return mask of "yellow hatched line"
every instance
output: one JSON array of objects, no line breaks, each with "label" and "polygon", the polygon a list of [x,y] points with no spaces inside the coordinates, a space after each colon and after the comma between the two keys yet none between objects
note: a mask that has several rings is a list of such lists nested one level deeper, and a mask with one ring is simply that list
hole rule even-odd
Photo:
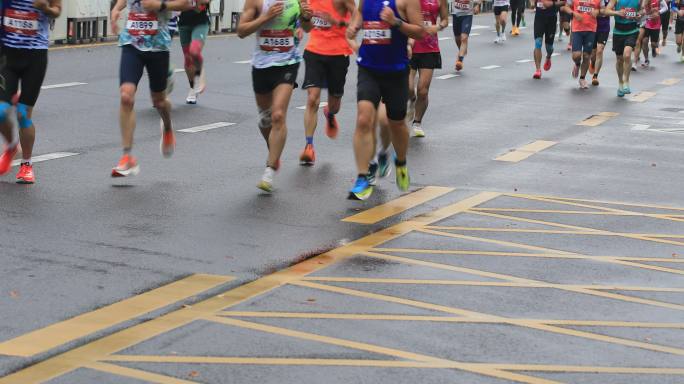
[{"label": "yellow hatched line", "polygon": [[519,162],[533,155],[551,147],[558,143],[556,142],[550,141],[539,140],[521,147],[515,150],[495,158],[496,161],[511,162]]},{"label": "yellow hatched line", "polygon": [[441,220],[498,197],[501,193],[483,192],[453,204],[419,216],[410,221],[400,223],[362,238],[313,258],[218,295],[196,304],[126,329],[45,360],[0,379],[0,384],[14,384],[41,383],[103,359],[112,354],[139,343],[188,324],[196,320],[210,316],[220,311],[270,291],[290,282],[344,260],[370,248],[406,234],[421,226]]},{"label": "yellow hatched line", "polygon": [[168,376],[137,369],[130,368],[117,365],[98,362],[88,363],[87,367],[98,371],[135,379],[158,384],[196,384],[196,382],[176,378]]},{"label": "yellow hatched line", "polygon": [[45,352],[51,349],[132,319],[174,303],[233,280],[233,277],[201,274],[196,274],[136,296],[70,319],[15,338],[0,344],[0,354],[25,357]]},{"label": "yellow hatched line", "polygon": [[535,283],[500,281],[445,280],[435,279],[412,279],[390,278],[367,278],[345,277],[337,277],[317,276],[315,277],[306,277],[301,280],[308,281],[331,282],[362,283],[393,284],[422,285],[445,285],[468,286],[476,286],[536,288],[556,288],[563,287],[581,289],[608,290],[640,291],[651,292],[684,292],[684,288],[674,288],[668,287],[664,288],[654,287],[629,286],[607,285],[587,285],[565,284],[558,284],[541,282]]},{"label": "yellow hatched line", "polygon": [[357,342],[339,338],[324,336],[306,332],[297,331],[285,328],[266,325],[228,318],[214,316],[206,319],[215,322],[239,327],[243,328],[313,341],[370,352],[382,354],[424,363],[443,364],[443,367],[458,369],[487,376],[510,380],[523,383],[534,384],[560,384],[558,382],[489,368],[485,365],[480,366],[476,366],[472,364],[453,361],[415,353],[364,343]]},{"label": "yellow hatched line", "polygon": [[644,102],[650,99],[655,96],[656,96],[656,92],[643,91],[634,95],[633,97],[629,98],[630,101],[635,102]]},{"label": "yellow hatched line", "polygon": [[632,213],[617,213],[613,212],[593,211],[569,210],[560,210],[538,209],[510,208],[471,208],[471,211],[496,212],[511,212],[534,213],[566,214],[570,214],[589,215],[599,215],[622,216],[639,216],[642,214]]},{"label": "yellow hatched line", "polygon": [[363,224],[374,224],[388,218],[444,195],[454,190],[454,188],[432,186],[428,186],[420,190],[403,196],[372,208],[344,219],[341,221]]},{"label": "yellow hatched line", "polygon": [[670,86],[678,84],[682,79],[680,78],[668,78],[670,79],[666,79],[659,83],[662,85]]},{"label": "yellow hatched line", "polygon": [[684,375],[684,368],[666,368],[614,367],[571,366],[567,365],[536,365],[514,364],[491,364],[492,367],[514,371],[550,372],[581,373],[629,374],[642,374],[675,375]]},{"label": "yellow hatched line", "polygon": [[[500,324],[505,322],[499,320],[488,318],[444,316],[406,315],[383,314],[379,315],[371,314],[339,313],[285,312],[271,312],[225,311],[218,314],[221,316],[236,317],[259,318],[321,319],[332,320],[382,321],[405,321],[428,322],[463,323],[477,323]],[[541,319],[516,319],[520,321],[531,322],[549,325],[570,326],[582,326],[636,328],[684,329],[684,323],[665,323],[643,322],[615,321],[573,320]]]},{"label": "yellow hatched line", "polygon": [[[587,228],[587,230],[559,230],[537,229],[509,228],[479,227],[447,226],[426,226],[425,229],[440,230],[470,231],[493,232],[531,233],[550,234],[588,235],[599,236],[617,236],[628,237],[633,236],[657,238],[671,238],[684,239],[684,235],[668,234],[631,233],[606,231],[598,229]],[[515,217],[515,216],[502,215],[502,216]]]},{"label": "yellow hatched line", "polygon": [[618,116],[620,114],[613,112],[602,112],[597,115],[594,115],[576,124],[576,125],[593,127],[598,126],[609,120],[614,117]]},{"label": "yellow hatched line", "polygon": [[[513,193],[505,193],[506,196],[528,199],[535,198],[533,199],[541,198],[549,200],[553,200],[561,204],[567,204],[571,202],[616,205],[630,207],[646,208],[676,211],[684,211],[684,208],[678,207],[653,204],[640,204],[623,202],[605,201],[607,200],[586,199],[572,198],[553,196],[546,196],[525,194]],[[609,207],[604,207],[592,205],[587,205],[586,208],[604,209]],[[635,213],[641,214],[639,212],[632,212]],[[632,211],[622,211],[625,212],[630,212]]]},{"label": "yellow hatched line", "polygon": [[494,320],[498,322],[543,331],[597,341],[606,342],[626,346],[639,348],[658,352],[662,352],[679,355],[684,355],[684,349],[670,347],[615,337],[602,335],[584,331],[580,331],[546,324],[538,322],[504,317],[452,307],[392,296],[374,293],[356,289],[344,288],[306,281],[296,281],[291,284],[330,292],[407,305],[419,308],[466,316],[470,316],[484,320]]}]

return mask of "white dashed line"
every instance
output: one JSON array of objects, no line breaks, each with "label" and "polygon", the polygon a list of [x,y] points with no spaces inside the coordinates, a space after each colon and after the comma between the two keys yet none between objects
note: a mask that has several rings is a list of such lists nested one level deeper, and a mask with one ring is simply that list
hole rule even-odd
[{"label": "white dashed line", "polygon": [[470,37],[475,36],[480,36],[480,33],[472,33],[468,36],[472,36]]},{"label": "white dashed line", "polygon": [[471,28],[471,30],[474,30],[485,29],[489,28],[489,26],[477,25],[473,25]]},{"label": "white dashed line", "polygon": [[554,53],[550,56],[555,57],[562,55],[559,53]]},{"label": "white dashed line", "polygon": [[531,62],[534,60],[528,59],[523,59],[521,60],[517,60],[516,63],[526,63]]},{"label": "white dashed line", "polygon": [[480,68],[484,70],[489,70],[499,68],[501,67],[497,65],[490,65],[488,66],[484,66]]},{"label": "white dashed line", "polygon": [[439,40],[440,41],[449,40],[453,38],[449,37],[440,37]]},{"label": "white dashed line", "polygon": [[41,89],[45,90],[46,89],[51,89],[62,88],[78,86],[82,85],[86,85],[88,83],[78,82],[72,82],[68,83],[58,84],[42,86]]},{"label": "white dashed line", "polygon": [[633,132],[634,131],[641,131],[648,130],[650,127],[650,125],[644,124],[631,124]]},{"label": "white dashed line", "polygon": [[250,60],[235,61],[234,64],[251,64],[252,62],[251,58]]},{"label": "white dashed line", "polygon": [[[79,153],[65,152],[56,152],[32,157],[32,162],[35,163],[41,162],[68,157],[79,155]],[[12,161],[11,165],[16,166],[20,164],[22,160],[17,158],[16,160]]]},{"label": "white dashed line", "polygon": [[183,68],[176,68],[175,70],[174,68],[174,73],[186,72],[185,71],[185,69]]},{"label": "white dashed line", "polygon": [[[324,107],[328,105],[328,103],[326,102],[320,102],[319,107]],[[297,108],[295,109],[302,110],[306,110],[306,105],[302,106],[295,107]]]},{"label": "white dashed line", "polygon": [[193,133],[201,132],[209,130],[231,126],[236,125],[236,123],[222,122],[218,122],[216,123],[215,123],[204,125],[183,129],[178,130],[178,132]]},{"label": "white dashed line", "polygon": [[446,75],[437,76],[436,79],[443,80],[445,80],[450,79],[455,77],[459,77],[461,75],[455,74],[444,74]]}]

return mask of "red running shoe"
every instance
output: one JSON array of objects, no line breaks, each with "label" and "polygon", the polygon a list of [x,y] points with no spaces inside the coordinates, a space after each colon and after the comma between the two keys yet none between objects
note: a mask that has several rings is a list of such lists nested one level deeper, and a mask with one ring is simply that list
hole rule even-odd
[{"label": "red running shoe", "polygon": [[114,177],[119,177],[134,176],[139,173],[139,166],[136,158],[129,154],[124,154],[119,161],[118,165],[112,169],[111,176]]},{"label": "red running shoe", "polygon": [[333,114],[332,118],[329,118],[329,109],[326,105],[326,107],[324,107],[323,112],[326,122],[326,134],[329,138],[334,139],[337,137],[338,133],[338,124],[335,116]]},{"label": "red running shoe", "polygon": [[32,165],[27,163],[22,163],[20,169],[16,176],[17,183],[22,184],[33,184],[35,181],[35,177]]},{"label": "red running shoe", "polygon": [[550,70],[552,66],[552,62],[550,57],[547,57],[544,64],[544,67],[543,67],[545,71],[549,71]]},{"label": "red running shoe", "polygon": [[15,144],[14,146],[6,148],[0,157],[0,176],[8,173],[11,167],[11,164],[18,150],[18,146]]},{"label": "red running shoe", "polygon": [[533,76],[534,79],[541,79],[542,75],[542,74],[541,70],[536,70]]}]

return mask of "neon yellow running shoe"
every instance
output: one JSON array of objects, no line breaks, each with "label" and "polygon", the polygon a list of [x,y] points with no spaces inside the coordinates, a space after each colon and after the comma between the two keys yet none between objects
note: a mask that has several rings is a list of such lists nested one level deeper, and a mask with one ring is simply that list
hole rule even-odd
[{"label": "neon yellow running shoe", "polygon": [[400,166],[395,164],[396,170],[396,183],[399,190],[404,191],[408,191],[410,184],[410,179],[407,166],[405,164]]}]

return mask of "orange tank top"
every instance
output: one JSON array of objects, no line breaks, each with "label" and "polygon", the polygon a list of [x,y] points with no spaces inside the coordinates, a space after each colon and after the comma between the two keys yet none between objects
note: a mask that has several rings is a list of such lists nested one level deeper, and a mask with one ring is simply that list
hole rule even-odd
[{"label": "orange tank top", "polygon": [[[309,2],[313,12],[312,23],[314,27],[311,31],[307,45],[306,50],[316,54],[329,56],[342,55],[351,55],[353,52],[348,43],[345,36],[348,23],[350,22],[351,15],[348,11],[345,15],[340,15],[333,5],[333,0],[311,0]],[[343,26],[334,22],[344,22]]]}]

